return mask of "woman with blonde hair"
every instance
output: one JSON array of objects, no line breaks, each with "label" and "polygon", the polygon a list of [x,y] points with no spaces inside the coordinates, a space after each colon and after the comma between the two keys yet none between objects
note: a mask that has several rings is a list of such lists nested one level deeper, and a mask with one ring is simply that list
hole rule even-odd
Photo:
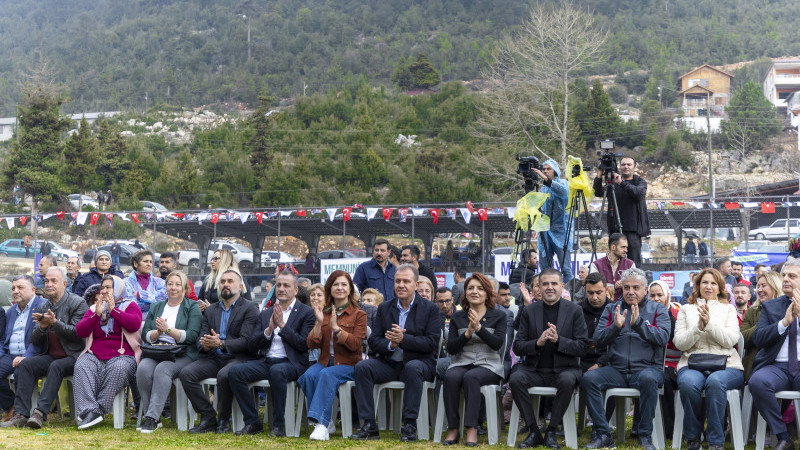
[{"label": "woman with blonde hair", "polygon": [[377,308],[384,301],[384,297],[377,289],[369,288],[365,289],[361,296],[361,300],[362,304],[370,305]]},{"label": "woman with blonde hair", "polygon": [[745,347],[745,351],[743,361],[745,379],[749,379],[752,369],[755,357],[759,349],[753,342],[752,337],[759,319],[762,306],[762,303],[778,297],[782,294],[782,278],[779,273],[770,271],[759,276],[756,281],[756,300],[746,311],[741,323],[740,330],[744,339]]},{"label": "woman with blonde hair", "polygon": [[726,395],[727,390],[742,388],[744,383],[743,365],[735,347],[739,339],[739,323],[736,308],[730,302],[722,274],[717,269],[705,268],[696,276],[693,293],[679,311],[673,341],[676,347],[683,352],[678,364],[678,384],[685,415],[683,424],[688,450],[699,450],[701,446],[700,436],[703,431],[702,413],[704,404],[707,423],[705,437],[712,450],[723,450],[725,440],[725,417],[727,400]]},{"label": "woman with blonde hair", "polygon": [[433,301],[433,293],[435,289],[431,280],[427,277],[423,276],[419,276],[417,283],[417,288],[416,290],[419,295],[429,301]]},{"label": "woman with blonde hair", "polygon": [[[222,275],[226,271],[232,269],[241,275],[242,273],[237,262],[229,249],[218,249],[214,253],[210,260],[211,267],[211,271],[202,284],[198,297],[199,302],[198,305],[203,312],[210,304],[219,302],[219,296],[218,289]],[[241,295],[244,299],[252,300],[249,286],[242,276],[244,286]]]}]

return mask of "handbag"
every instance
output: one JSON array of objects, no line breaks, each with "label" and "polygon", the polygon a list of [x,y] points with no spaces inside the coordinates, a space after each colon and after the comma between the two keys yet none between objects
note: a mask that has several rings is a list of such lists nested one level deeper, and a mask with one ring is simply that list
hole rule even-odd
[{"label": "handbag", "polygon": [[710,374],[719,370],[723,370],[726,368],[729,355],[724,355],[701,353],[694,353],[688,356],[688,368],[703,373],[706,377]]},{"label": "handbag", "polygon": [[178,357],[179,358],[185,355],[187,351],[187,346],[183,344],[174,344],[158,342],[154,344],[144,343],[141,346],[142,353],[140,358],[149,358],[159,362],[166,362],[164,361],[175,362]]}]

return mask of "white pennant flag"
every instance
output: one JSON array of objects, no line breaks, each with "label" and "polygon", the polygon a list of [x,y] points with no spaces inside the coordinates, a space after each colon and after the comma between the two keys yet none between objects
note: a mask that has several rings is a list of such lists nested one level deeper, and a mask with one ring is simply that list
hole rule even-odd
[{"label": "white pennant flag", "polygon": [[283,210],[279,211],[281,217],[289,217],[293,211],[291,210]]},{"label": "white pennant flag", "polygon": [[469,224],[471,219],[472,213],[466,208],[459,208],[459,210],[466,224]]},{"label": "white pennant flag", "polygon": [[130,222],[130,218],[128,217],[128,213],[120,212],[116,213],[116,214],[121,220]]},{"label": "white pennant flag", "polygon": [[248,212],[240,212],[239,215],[239,219],[240,219],[242,224],[246,223],[249,217],[250,213]]},{"label": "white pennant flag", "polygon": [[54,214],[43,214],[42,217],[42,221],[46,220],[54,216]]},{"label": "white pennant flag", "polygon": [[326,209],[326,211],[329,216],[330,221],[333,222],[337,211],[337,208],[330,208]]},{"label": "white pennant flag", "polygon": [[157,222],[158,221],[162,221],[169,215],[171,215],[171,213],[156,213]]},{"label": "white pennant flag", "polygon": [[77,214],[76,223],[78,225],[84,225],[90,213],[86,212],[80,212]]},{"label": "white pennant flag", "polygon": [[369,221],[373,219],[376,215],[379,210],[379,208],[368,208],[370,207],[366,208],[367,212],[367,220]]},{"label": "white pennant flag", "polygon": [[14,222],[14,218],[12,217],[6,217],[5,219],[7,223],[9,229],[15,228],[14,227],[15,223]]},{"label": "white pennant flag", "polygon": [[703,207],[703,203],[701,202],[688,202],[690,205],[697,209],[702,209]]},{"label": "white pennant flag", "polygon": [[198,223],[202,223],[204,221],[208,219],[209,213],[207,212],[201,212],[197,214]]},{"label": "white pennant flag", "polygon": [[760,203],[756,202],[743,202],[742,205],[746,208],[756,208],[760,206]]},{"label": "white pennant flag", "polygon": [[413,216],[418,217],[424,216],[424,209],[422,208],[411,208],[412,214]]},{"label": "white pennant flag", "polygon": [[515,214],[516,208],[517,207],[508,207],[507,209],[506,207],[507,214],[509,219],[513,219]]}]

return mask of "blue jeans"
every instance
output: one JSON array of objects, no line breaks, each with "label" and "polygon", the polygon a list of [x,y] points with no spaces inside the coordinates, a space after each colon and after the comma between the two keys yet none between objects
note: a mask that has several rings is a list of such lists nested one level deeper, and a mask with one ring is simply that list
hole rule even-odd
[{"label": "blue jeans", "polygon": [[331,420],[332,412],[332,405],[337,393],[339,385],[354,380],[354,367],[347,365],[334,365],[325,367],[321,364],[317,363],[312,366],[299,378],[298,383],[306,396],[308,404],[308,418],[315,420],[319,423],[327,426]]},{"label": "blue jeans", "polygon": [[603,434],[610,434],[611,430],[605,415],[605,407],[603,395],[604,391],[611,388],[634,388],[640,390],[639,407],[641,414],[637,432],[640,437],[650,437],[653,430],[653,420],[658,397],[658,390],[663,384],[664,378],[662,369],[657,367],[650,367],[631,374],[622,374],[612,367],[605,366],[586,372],[583,376],[581,383],[582,394],[586,400],[586,404],[593,422],[593,430]]},{"label": "blue jeans", "polygon": [[[557,247],[553,245],[552,241],[548,239],[546,245],[544,255],[544,263],[543,267],[553,267],[553,260],[556,259],[559,263],[563,278],[563,282],[566,283],[570,281],[574,277],[572,272],[571,263],[571,257],[572,245],[569,245],[565,253],[563,247]],[[563,255],[563,264],[561,264],[562,260]]]},{"label": "blue jeans", "polygon": [[731,368],[714,372],[705,377],[701,372],[684,367],[678,371],[678,383],[682,405],[684,410],[684,419],[683,424],[686,440],[699,440],[703,425],[700,415],[703,405],[702,393],[705,392],[705,416],[707,420],[706,441],[711,445],[717,444],[721,445],[725,443],[724,426],[727,403],[726,390],[741,389],[744,383],[743,371]]}]

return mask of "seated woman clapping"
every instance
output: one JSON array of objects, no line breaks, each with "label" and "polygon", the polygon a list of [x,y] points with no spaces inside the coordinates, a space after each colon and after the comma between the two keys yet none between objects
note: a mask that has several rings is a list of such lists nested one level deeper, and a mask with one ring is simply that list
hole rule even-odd
[{"label": "seated woman clapping", "polygon": [[173,380],[177,377],[181,369],[198,358],[199,352],[196,344],[201,326],[203,317],[197,302],[184,296],[189,283],[187,277],[182,271],[173,271],[165,278],[166,286],[167,300],[151,304],[150,311],[142,328],[142,340],[149,344],[182,344],[186,349],[178,355],[167,358],[156,358],[143,356],[136,372],[137,385],[141,396],[141,405],[142,419],[140,431],[144,433],[152,433],[160,424],[160,418],[169,395]]},{"label": "seated woman clapping", "polygon": [[329,276],[324,289],[324,305],[317,302],[312,303],[316,317],[316,324],[306,339],[309,349],[320,349],[318,362],[306,370],[298,381],[308,401],[308,419],[316,423],[309,439],[316,440],[328,440],[329,436],[328,426],[331,420],[333,402],[340,384],[354,380],[354,365],[361,360],[362,342],[366,338],[367,324],[367,314],[359,308],[353,281],[347,272],[336,270]]}]

